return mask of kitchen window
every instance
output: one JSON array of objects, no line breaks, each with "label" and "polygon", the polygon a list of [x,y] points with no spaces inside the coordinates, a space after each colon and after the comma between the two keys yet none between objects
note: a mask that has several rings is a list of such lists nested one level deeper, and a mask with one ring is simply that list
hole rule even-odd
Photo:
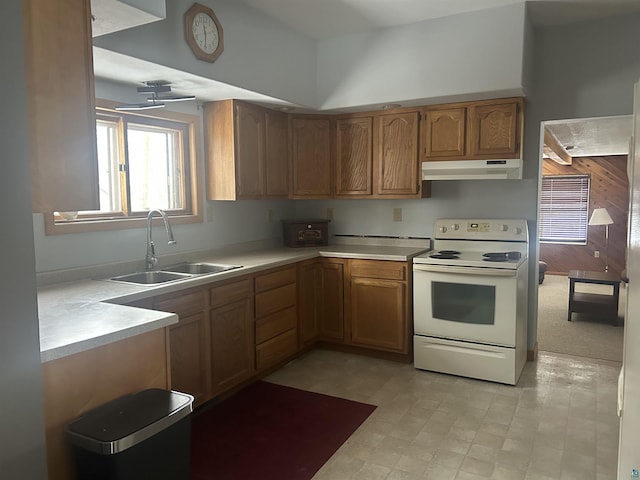
[{"label": "kitchen window", "polygon": [[58,212],[44,216],[46,234],[69,233],[143,226],[148,210],[154,208],[164,209],[172,219],[172,223],[186,223],[201,222],[202,218],[197,185],[197,172],[201,170],[196,145],[199,145],[199,116],[154,110],[150,113],[115,111],[112,102],[98,101],[96,111],[96,128],[98,159],[100,209],[94,211]]},{"label": "kitchen window", "polygon": [[542,176],[540,208],[539,233],[540,243],[553,243],[586,245],[587,241],[588,217],[590,182],[590,175],[568,175],[564,176]]}]

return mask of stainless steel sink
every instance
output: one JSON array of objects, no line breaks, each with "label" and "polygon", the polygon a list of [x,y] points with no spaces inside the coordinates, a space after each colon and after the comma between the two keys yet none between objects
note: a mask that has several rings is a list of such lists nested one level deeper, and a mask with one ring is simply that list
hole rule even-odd
[{"label": "stainless steel sink", "polygon": [[110,280],[128,283],[151,285],[186,279],[190,278],[191,276],[184,273],[161,271],[145,271],[143,272],[139,272],[113,277]]},{"label": "stainless steel sink", "polygon": [[183,263],[161,269],[165,272],[176,272],[194,275],[215,274],[239,268],[242,266],[237,265],[217,264],[196,262],[194,263]]}]

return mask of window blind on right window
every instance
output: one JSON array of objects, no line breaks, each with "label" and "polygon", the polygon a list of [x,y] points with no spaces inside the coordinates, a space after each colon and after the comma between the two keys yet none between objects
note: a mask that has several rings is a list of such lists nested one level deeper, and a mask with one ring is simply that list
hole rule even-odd
[{"label": "window blind on right window", "polygon": [[566,175],[561,176],[542,176],[539,229],[540,242],[549,243],[586,244],[587,239],[590,180],[590,175]]}]

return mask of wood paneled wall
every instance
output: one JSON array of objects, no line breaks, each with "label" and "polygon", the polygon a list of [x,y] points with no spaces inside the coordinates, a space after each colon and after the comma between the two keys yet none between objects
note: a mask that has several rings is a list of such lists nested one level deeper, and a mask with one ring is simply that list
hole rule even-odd
[{"label": "wood paneled wall", "polygon": [[[625,267],[625,262],[629,193],[629,185],[626,171],[627,163],[627,155],[622,156],[580,157],[574,158],[571,166],[560,165],[549,159],[543,159],[543,175],[566,175],[589,174],[591,178],[590,187],[590,195],[589,218],[595,208],[606,208],[614,222],[609,228],[608,263],[610,272],[620,274]],[[547,273],[566,274],[573,269],[599,271],[605,271],[605,226],[590,226],[588,232],[587,245],[578,245],[540,244],[540,259],[548,264]],[[593,253],[600,250],[600,258],[595,258]]]}]

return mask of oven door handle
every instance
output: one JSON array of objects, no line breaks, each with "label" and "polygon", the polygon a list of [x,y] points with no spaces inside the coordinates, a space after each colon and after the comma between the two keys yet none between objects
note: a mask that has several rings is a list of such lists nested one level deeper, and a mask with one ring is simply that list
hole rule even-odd
[{"label": "oven door handle", "polygon": [[450,273],[457,274],[474,275],[498,277],[512,277],[517,275],[516,270],[506,269],[497,269],[470,267],[448,266],[438,265],[414,264],[412,269],[415,271],[420,271],[442,273]]}]

